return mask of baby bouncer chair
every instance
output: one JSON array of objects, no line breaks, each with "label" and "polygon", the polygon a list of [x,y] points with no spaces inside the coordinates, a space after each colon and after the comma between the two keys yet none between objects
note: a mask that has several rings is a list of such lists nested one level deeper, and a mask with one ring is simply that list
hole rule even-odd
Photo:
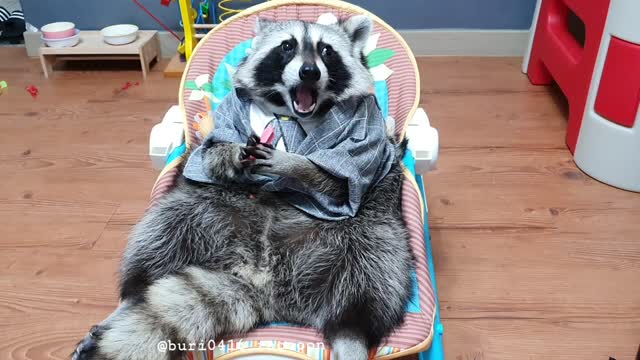
[{"label": "baby bouncer chair", "polygon": [[[389,359],[415,354],[422,360],[444,360],[442,349],[442,326],[440,325],[427,219],[427,210],[421,176],[415,173],[424,173],[434,166],[438,150],[437,132],[431,127],[424,111],[418,108],[420,89],[419,75],[414,56],[406,43],[398,33],[381,19],[363,9],[347,3],[334,0],[274,0],[252,7],[221,23],[201,39],[191,55],[183,76],[180,88],[180,108],[175,113],[179,122],[183,122],[184,136],[168,135],[176,126],[165,121],[152,130],[151,157],[163,162],[164,167],[152,191],[151,205],[173,187],[181,172],[185,152],[198,146],[215,124],[213,112],[221,101],[232,89],[232,74],[250,49],[257,17],[275,20],[287,20],[294,19],[329,22],[359,14],[368,14],[374,21],[374,28],[364,52],[375,83],[374,91],[383,113],[398,140],[404,138],[407,131],[410,140],[409,149],[404,161],[406,168],[402,196],[403,215],[411,236],[410,240],[416,262],[413,297],[408,306],[405,321],[378,349],[372,349],[370,358]],[[332,359],[331,350],[323,345],[323,337],[313,328],[278,323],[261,327],[241,336],[230,336],[215,340],[202,349],[186,353],[185,359],[293,359],[316,360]]]}]

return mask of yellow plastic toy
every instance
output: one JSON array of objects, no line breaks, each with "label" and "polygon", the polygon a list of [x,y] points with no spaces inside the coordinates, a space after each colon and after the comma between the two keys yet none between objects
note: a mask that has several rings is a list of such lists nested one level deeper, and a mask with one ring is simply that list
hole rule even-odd
[{"label": "yellow plastic toy", "polygon": [[[184,54],[188,61],[198,41],[206,35],[206,33],[198,33],[198,30],[203,29],[208,31],[214,28],[217,24],[199,23],[195,23],[199,13],[193,8],[191,0],[179,0],[179,4],[184,31],[184,41],[179,45],[178,50],[179,54]],[[218,20],[221,22],[243,11],[245,7],[253,5],[256,2],[252,0],[220,0],[217,5],[218,9]],[[229,7],[231,3],[239,3],[238,2],[245,4],[236,8]]]}]

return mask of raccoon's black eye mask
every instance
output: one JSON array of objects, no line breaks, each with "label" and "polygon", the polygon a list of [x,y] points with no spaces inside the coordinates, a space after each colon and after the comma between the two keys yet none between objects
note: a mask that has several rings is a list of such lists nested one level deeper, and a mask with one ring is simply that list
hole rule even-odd
[{"label": "raccoon's black eye mask", "polygon": [[282,42],[280,46],[281,46],[282,51],[287,52],[291,52],[295,50],[296,46],[291,40],[286,40]]},{"label": "raccoon's black eye mask", "polygon": [[318,47],[321,57],[325,58],[329,58],[335,55],[335,52],[331,45],[325,44],[325,45],[321,47],[319,45]]},{"label": "raccoon's black eye mask", "polygon": [[269,87],[282,82],[282,74],[285,67],[296,55],[295,49],[297,48],[298,44],[297,39],[293,38],[284,41],[279,45],[273,48],[256,67],[254,71],[256,83],[260,86]]}]

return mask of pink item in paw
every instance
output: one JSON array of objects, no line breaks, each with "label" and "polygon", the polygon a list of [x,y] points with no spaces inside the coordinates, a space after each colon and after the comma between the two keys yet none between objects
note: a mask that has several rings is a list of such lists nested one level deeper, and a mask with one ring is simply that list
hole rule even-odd
[{"label": "pink item in paw", "polygon": [[273,127],[274,126],[269,125],[264,129],[262,134],[260,138],[260,143],[265,144],[272,145],[272,143],[275,137],[275,131]]}]

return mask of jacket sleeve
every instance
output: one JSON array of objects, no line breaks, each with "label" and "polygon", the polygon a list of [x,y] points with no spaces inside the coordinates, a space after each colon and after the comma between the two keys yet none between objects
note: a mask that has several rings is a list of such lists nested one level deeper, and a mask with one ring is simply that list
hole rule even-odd
[{"label": "jacket sleeve", "polygon": [[211,183],[218,182],[214,179],[211,179],[205,170],[202,157],[205,149],[217,143],[240,143],[244,144],[248,139],[250,132],[248,104],[239,98],[234,91],[225,97],[214,113],[214,125],[213,129],[208,135],[203,144],[199,146],[191,153],[183,171],[183,175],[188,179],[200,182]]},{"label": "jacket sleeve", "polygon": [[313,199],[314,205],[325,214],[327,219],[336,219],[355,216],[367,191],[387,174],[393,164],[395,156],[395,147],[386,136],[386,128],[382,114],[373,96],[366,98],[358,107],[352,120],[342,136],[343,140],[331,148],[318,150],[306,156],[308,159],[328,173],[340,179],[346,179],[348,186],[348,199],[343,202],[339,202],[322,193],[308,193]]}]

